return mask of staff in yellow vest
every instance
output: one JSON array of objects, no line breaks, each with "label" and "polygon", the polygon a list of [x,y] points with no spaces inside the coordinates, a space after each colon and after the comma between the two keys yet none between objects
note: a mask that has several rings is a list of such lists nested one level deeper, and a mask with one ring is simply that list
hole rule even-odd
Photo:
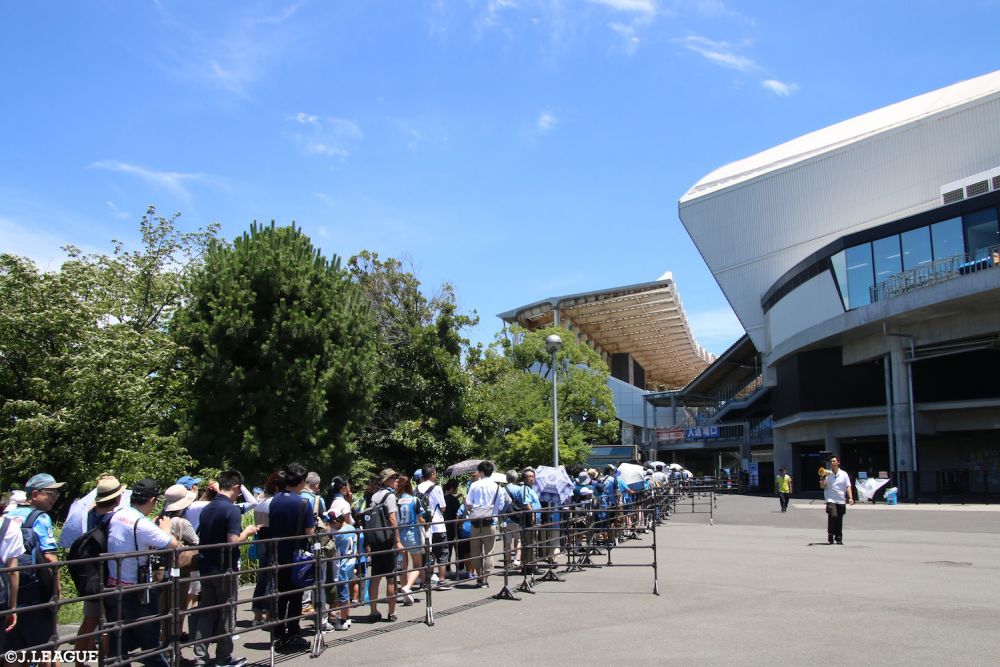
[{"label": "staff in yellow vest", "polygon": [[781,512],[786,512],[787,510],[790,495],[792,491],[792,478],[787,474],[786,469],[782,467],[775,479],[775,489],[779,497]]}]

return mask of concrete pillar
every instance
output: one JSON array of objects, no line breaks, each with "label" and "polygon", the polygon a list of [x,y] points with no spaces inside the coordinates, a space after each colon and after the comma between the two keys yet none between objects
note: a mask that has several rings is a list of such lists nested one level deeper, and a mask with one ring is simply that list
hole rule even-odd
[{"label": "concrete pillar", "polygon": [[900,484],[901,497],[915,499],[915,478],[917,467],[912,414],[911,414],[909,374],[911,370],[905,360],[909,342],[905,337],[888,336],[887,341],[889,345],[892,398],[893,427],[896,445],[896,466],[900,479],[893,482]]},{"label": "concrete pillar", "polygon": [[841,449],[840,444],[836,437],[832,433],[829,427],[827,427],[824,437],[824,450],[828,451],[839,458],[841,455]]},{"label": "concrete pillar", "polygon": [[801,471],[794,471],[793,453],[791,443],[789,443],[786,433],[780,429],[773,430],[773,451],[775,472],[782,467],[786,468],[793,477]]}]

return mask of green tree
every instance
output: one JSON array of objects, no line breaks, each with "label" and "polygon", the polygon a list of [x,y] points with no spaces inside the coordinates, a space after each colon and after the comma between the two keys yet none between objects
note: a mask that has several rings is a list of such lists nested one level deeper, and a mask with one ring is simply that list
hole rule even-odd
[{"label": "green tree", "polygon": [[207,250],[203,267],[190,279],[190,300],[173,320],[174,339],[186,350],[187,395],[179,422],[181,438],[191,452],[207,465],[239,466],[242,471],[262,473],[295,459],[322,470],[345,464],[354,454],[354,440],[370,419],[375,378],[375,325],[365,298],[335,257],[327,259],[296,226],[278,227],[272,222],[269,227],[256,224],[231,244],[216,241]]},{"label": "green tree", "polygon": [[392,465],[408,471],[428,461],[446,465],[466,457],[475,445],[464,433],[464,404],[469,382],[461,361],[468,344],[461,331],[477,322],[476,317],[459,313],[453,287],[445,283],[435,295],[425,295],[415,274],[396,259],[381,260],[377,254],[365,251],[349,260],[348,266],[353,278],[363,291],[377,321],[376,338],[379,382],[372,421],[363,433],[359,449],[367,464]]},{"label": "green tree", "polygon": [[612,395],[607,383],[609,373],[606,365],[596,352],[577,342],[575,335],[565,329],[553,327],[530,332],[515,326],[510,331],[516,343],[502,336],[485,354],[469,359],[472,382],[467,410],[468,430],[475,440],[485,443],[485,452],[506,468],[551,462],[552,450],[551,355],[545,347],[545,338],[552,333],[560,335],[564,344],[557,356],[560,448],[560,464],[580,464],[586,461],[593,446],[612,444],[616,441],[618,431]]},{"label": "green tree", "polygon": [[182,299],[184,276],[198,265],[203,249],[216,232],[216,226],[190,233],[177,231],[177,215],[164,219],[150,206],[140,223],[142,249],[128,250],[117,240],[111,255],[85,255],[67,246],[68,258],[59,271],[41,273],[29,259],[0,255],[0,387],[0,473],[8,483],[44,470],[69,481],[73,490],[89,485],[99,472],[112,471],[127,483],[148,475],[164,482],[193,467],[193,462],[163,425],[176,405],[176,360],[178,352],[164,328]]}]

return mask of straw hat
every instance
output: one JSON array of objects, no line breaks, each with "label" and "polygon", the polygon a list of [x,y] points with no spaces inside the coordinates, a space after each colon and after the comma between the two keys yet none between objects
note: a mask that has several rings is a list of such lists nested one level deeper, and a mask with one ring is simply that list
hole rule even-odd
[{"label": "straw hat", "polygon": [[95,502],[100,503],[119,497],[125,490],[125,486],[113,475],[102,475],[97,481],[97,485]]},{"label": "straw hat", "polygon": [[181,510],[189,506],[196,498],[196,492],[186,489],[182,484],[176,484],[169,487],[164,494],[164,512],[171,512]]}]

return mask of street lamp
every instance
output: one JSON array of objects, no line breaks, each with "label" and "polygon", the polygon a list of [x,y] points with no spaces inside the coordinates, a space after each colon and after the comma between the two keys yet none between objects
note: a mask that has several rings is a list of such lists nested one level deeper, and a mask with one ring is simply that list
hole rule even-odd
[{"label": "street lamp", "polygon": [[553,416],[553,453],[554,467],[559,467],[558,436],[558,415],[557,392],[557,374],[556,357],[557,353],[561,348],[563,343],[561,337],[555,334],[551,334],[546,339],[546,348],[552,355],[552,394]]}]

